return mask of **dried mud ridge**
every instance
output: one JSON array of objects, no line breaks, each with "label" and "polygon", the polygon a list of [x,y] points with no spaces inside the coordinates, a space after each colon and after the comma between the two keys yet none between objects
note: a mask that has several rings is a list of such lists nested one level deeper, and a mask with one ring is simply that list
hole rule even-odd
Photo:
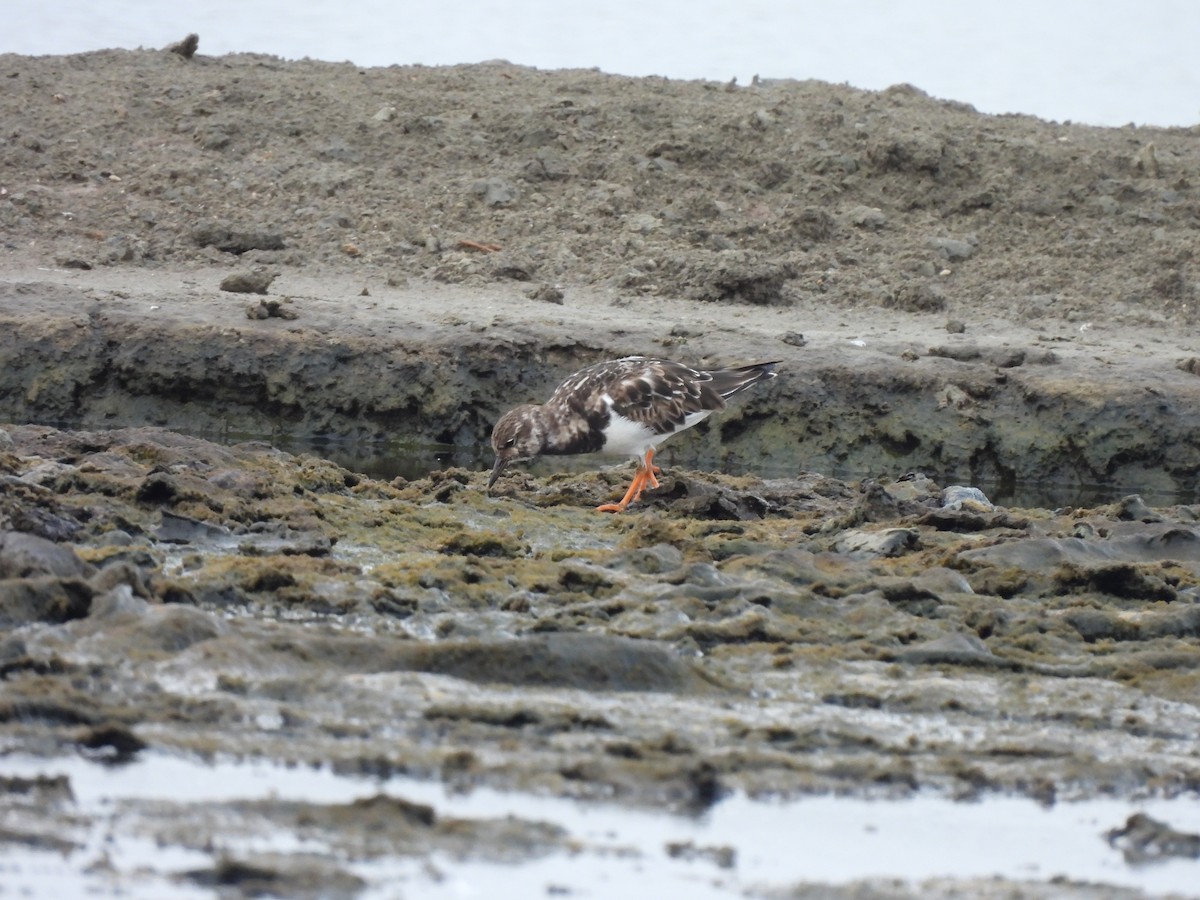
[{"label": "dried mud ridge", "polygon": [[244,54],[217,58],[148,51],[105,51],[66,57],[0,56],[0,116],[9,126],[0,143],[0,222],[7,248],[75,269],[216,263],[352,271],[367,279],[408,278],[474,285],[548,282],[615,286],[628,294],[761,304],[817,303],[843,308],[895,308],[965,317],[982,306],[1015,318],[1185,323],[1196,317],[1197,284],[1191,265],[1200,198],[1193,180],[1200,163],[1194,129],[1095,128],[1018,116],[983,116],[965,104],[936,100],[905,84],[877,93],[814,81],[762,81],[746,87],[606,75],[597,71],[542,71],[506,64],[372,68]]},{"label": "dried mud ridge", "polygon": [[[520,402],[543,401],[561,379],[590,362],[631,354],[658,354],[694,363],[780,359],[779,378],[662,448],[692,467],[779,474],[812,471],[890,476],[915,470],[1012,491],[1042,484],[1111,494],[1114,487],[1190,501],[1200,489],[1200,381],[1189,365],[1189,338],[1098,337],[1069,328],[1050,333],[1011,326],[1006,334],[937,334],[915,320],[881,316],[848,324],[805,312],[808,341],[780,330],[780,319],[743,313],[670,328],[629,318],[620,307],[596,300],[568,313],[529,314],[521,298],[496,298],[435,287],[383,290],[367,304],[332,290],[333,296],[256,300],[248,318],[244,301],[211,289],[180,289],[174,277],[155,276],[131,289],[88,288],[43,281],[0,285],[0,412],[14,420],[93,428],[153,422],[207,435],[271,435],[277,442],[317,440],[364,451],[364,458],[413,455],[438,445],[461,465],[484,467],[491,428],[503,412]],[[694,321],[694,303],[659,301],[655,309],[677,321]]]}]

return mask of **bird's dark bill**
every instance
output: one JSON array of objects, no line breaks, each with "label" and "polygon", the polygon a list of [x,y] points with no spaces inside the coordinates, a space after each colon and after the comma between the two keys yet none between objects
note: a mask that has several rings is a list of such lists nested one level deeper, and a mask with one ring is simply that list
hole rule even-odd
[{"label": "bird's dark bill", "polygon": [[491,488],[508,463],[508,459],[498,456],[495,461],[492,471],[487,483],[487,489]]}]

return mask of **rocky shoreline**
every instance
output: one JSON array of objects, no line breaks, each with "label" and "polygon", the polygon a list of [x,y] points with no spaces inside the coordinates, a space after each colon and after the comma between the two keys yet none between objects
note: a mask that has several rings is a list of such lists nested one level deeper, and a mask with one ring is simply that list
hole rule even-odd
[{"label": "rocky shoreline", "polygon": [[[225,447],[153,428],[81,433],[14,425],[4,429],[0,606],[7,635],[0,643],[4,746],[51,758],[82,752],[126,764],[149,752],[290,761],[379,778],[403,774],[468,789],[482,786],[689,813],[705,809],[733,792],[763,799],[828,792],[865,797],[1026,795],[1046,804],[1107,796],[1190,797],[1200,776],[1195,756],[1200,580],[1200,509],[1151,509],[1135,497],[1098,509],[1023,510],[994,507],[974,489],[943,489],[925,478],[852,484],[818,476],[770,480],[677,471],[634,512],[609,517],[591,508],[620,490],[623,472],[505,479],[494,497],[481,490],[486,473],[452,470],[414,481],[375,482],[313,457],[293,457],[258,443]],[[314,805],[302,818],[339,847],[376,842],[374,819]],[[28,810],[20,780],[11,783],[21,842],[56,833],[69,842],[69,805]],[[502,853],[515,842],[553,853],[562,836],[522,830],[512,821],[474,852]],[[218,804],[180,805],[195,841],[216,840],[229,814]],[[447,849],[458,830],[439,836],[427,829],[418,846]],[[388,852],[417,854],[406,824]],[[177,840],[173,815],[153,826],[159,840]]]},{"label": "rocky shoreline", "polygon": [[[481,490],[484,474],[452,470],[412,482],[368,480],[328,463],[251,444],[227,448],[164,431],[63,432],[36,426],[6,428],[3,570],[5,625],[18,630],[4,644],[9,710],[60,694],[54,713],[6,719],[22,739],[69,747],[82,724],[125,729],[174,749],[233,749],[209,727],[202,735],[176,719],[182,697],[199,689],[234,723],[264,702],[286,716],[287,699],[270,696],[284,676],[305,696],[305,713],[282,734],[236,732],[235,746],[317,762],[359,765],[372,758],[427,775],[483,739],[477,728],[461,748],[447,734],[398,750],[398,734],[352,733],[316,714],[318,694],[332,689],[343,703],[356,674],[427,672],[487,685],[649,693],[625,711],[722,695],[727,723],[693,723],[685,744],[650,767],[685,774],[719,759],[721,782],[753,794],[819,790],[942,790],[958,796],[984,789],[1088,796],[1115,791],[1188,791],[1195,776],[1184,715],[1196,686],[1200,540],[1195,506],[1153,510],[1133,497],[1107,508],[1052,511],[995,508],[976,491],[942,489],[925,478],[853,485],[818,476],[778,480],[672,472],[634,515],[600,516],[590,508],[620,488],[621,472],[504,481],[492,497]],[[667,801],[635,776],[646,759],[609,759],[591,779],[558,778],[556,791],[651,791],[641,802]],[[1138,757],[1103,763],[1046,751],[1083,716],[1112,756],[1122,739]],[[802,719],[830,717],[887,749],[811,741],[829,725],[768,725],[785,703]],[[501,766],[479,765],[479,779],[547,779],[546,768],[523,749]],[[916,741],[897,723],[927,717],[979,732],[974,739]],[[147,700],[154,684],[186,670],[192,689],[162,693],[160,713]],[[69,687],[81,667],[103,678],[105,698]],[[1012,685],[967,702],[965,683]],[[849,748],[858,760],[850,773],[830,763]],[[889,711],[876,726],[858,720],[862,709]],[[553,691],[535,690],[529,704],[563,702]],[[1022,705],[1026,727],[1013,724],[1010,703]],[[634,739],[628,727],[611,726],[612,738]],[[770,695],[772,711],[752,698]]]}]

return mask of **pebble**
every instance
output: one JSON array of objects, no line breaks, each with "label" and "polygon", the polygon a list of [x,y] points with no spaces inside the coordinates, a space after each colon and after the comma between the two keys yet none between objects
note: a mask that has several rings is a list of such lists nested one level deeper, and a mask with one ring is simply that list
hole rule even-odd
[{"label": "pebble", "polygon": [[266,294],[271,284],[278,275],[278,271],[274,271],[263,268],[257,268],[252,270],[232,274],[225,277],[220,283],[220,290],[228,292],[243,293]]},{"label": "pebble", "polygon": [[886,216],[880,209],[863,205],[859,205],[852,208],[847,214],[847,220],[853,225],[864,229],[877,231],[885,227],[888,221]]},{"label": "pebble", "polygon": [[246,310],[247,318],[259,320],[275,317],[287,320],[293,320],[299,317],[299,312],[284,303],[290,303],[290,297],[283,300],[272,298],[260,300],[257,304],[250,304]]},{"label": "pebble", "polygon": [[534,288],[529,289],[525,291],[525,296],[531,299],[561,305],[563,304],[564,296],[564,292],[558,287],[554,285],[544,283]]}]

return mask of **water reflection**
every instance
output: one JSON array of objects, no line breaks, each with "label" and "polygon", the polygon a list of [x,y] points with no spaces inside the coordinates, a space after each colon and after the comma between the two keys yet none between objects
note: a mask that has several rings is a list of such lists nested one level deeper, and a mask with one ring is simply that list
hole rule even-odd
[{"label": "water reflection", "polygon": [[[547,885],[561,886],[561,893],[591,895],[602,884],[605,896],[684,896],[719,900],[751,894],[781,896],[794,884],[847,885],[863,878],[886,879],[912,887],[929,878],[1002,878],[1045,885],[1059,879],[1095,883],[1102,895],[1116,895],[1115,887],[1191,896],[1196,882],[1195,860],[1171,857],[1151,866],[1130,866],[1104,836],[1139,811],[1191,833],[1200,828],[1200,808],[1194,796],[1160,799],[1099,798],[1044,806],[1026,798],[995,796],[968,804],[925,794],[892,801],[821,795],[786,801],[758,801],[736,793],[699,817],[476,787],[467,793],[402,775],[379,780],[342,776],[327,768],[282,765],[262,760],[205,762],[150,751],[131,766],[107,767],[76,757],[44,759],[16,754],[0,757],[0,776],[29,779],[67,777],[72,793],[70,836],[77,844],[72,852],[36,853],[27,847],[0,848],[0,867],[14,896],[83,896],[119,885],[124,896],[189,897],[198,895],[177,875],[226,854],[301,850],[333,860],[341,857],[328,832],[310,829],[301,848],[294,833],[260,824],[253,839],[237,830],[239,804],[342,804],[383,794],[431,806],[439,818],[498,819],[508,817],[553,823],[570,834],[575,852],[542,854],[519,865],[446,857],[375,856],[341,863],[365,881],[365,896],[395,896],[400,885],[405,896],[523,898],[547,894]],[[212,828],[218,820],[231,837],[203,850],[162,837],[154,844],[146,839],[156,822],[169,824],[187,818],[194,828]],[[732,863],[729,868],[670,852],[671,845],[724,849]],[[53,828],[56,812],[27,810],[13,820],[28,830]]]}]

